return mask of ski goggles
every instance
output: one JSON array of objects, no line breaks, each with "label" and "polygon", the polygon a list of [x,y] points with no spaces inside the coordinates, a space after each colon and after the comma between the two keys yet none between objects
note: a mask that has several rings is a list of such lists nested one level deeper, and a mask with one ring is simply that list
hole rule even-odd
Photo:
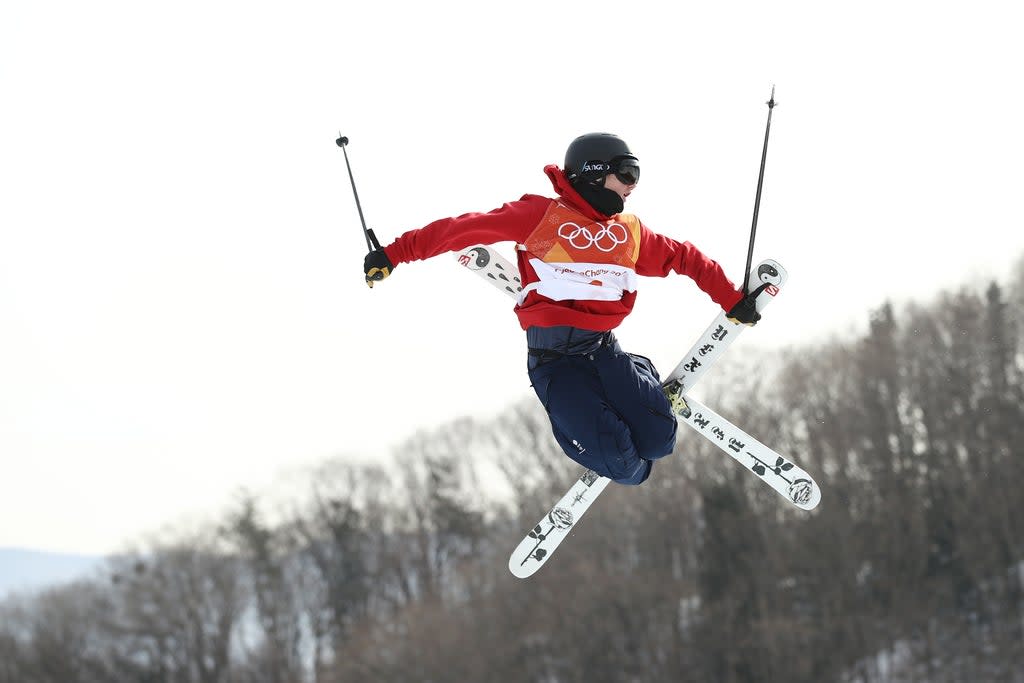
[{"label": "ski goggles", "polygon": [[610,161],[589,161],[584,164],[579,175],[596,180],[610,173],[615,175],[617,179],[626,185],[635,185],[639,180],[640,171],[638,159],[632,155],[615,157]]}]

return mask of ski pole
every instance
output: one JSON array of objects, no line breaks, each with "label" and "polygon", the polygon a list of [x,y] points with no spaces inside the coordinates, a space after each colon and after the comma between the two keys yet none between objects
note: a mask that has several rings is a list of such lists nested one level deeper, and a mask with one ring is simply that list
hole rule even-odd
[{"label": "ski pole", "polygon": [[347,155],[346,147],[350,139],[339,134],[336,143],[343,151],[348,172],[360,219],[366,240],[368,253],[381,248],[373,231],[367,228],[362,209],[351,168]]},{"label": "ski pole", "polygon": [[752,257],[759,211],[766,158],[772,113],[773,108],[776,104],[774,98],[775,86],[773,85],[769,101],[767,103],[769,110],[767,121],[757,186],[750,238],[743,286],[743,290],[744,295],[748,294],[749,276],[752,261]]}]

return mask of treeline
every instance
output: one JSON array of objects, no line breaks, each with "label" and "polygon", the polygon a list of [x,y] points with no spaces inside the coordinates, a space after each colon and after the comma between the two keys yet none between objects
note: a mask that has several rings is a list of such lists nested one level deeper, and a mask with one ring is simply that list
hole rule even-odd
[{"label": "treeline", "polygon": [[678,449],[641,488],[610,487],[549,564],[526,582],[507,573],[507,554],[579,473],[553,443],[545,416],[529,401],[488,423],[462,420],[409,440],[394,467],[330,463],[309,477],[309,495],[284,513],[250,495],[217,523],[109,560],[101,575],[0,606],[0,683],[274,683],[524,681],[551,683],[829,681],[1024,681],[1024,465],[1019,446],[1024,438],[1024,302],[1004,292],[1024,292],[1024,268],[1014,283],[944,294],[926,305],[881,306],[860,337],[787,352],[740,373],[736,362],[717,369],[706,401],[814,474],[824,490],[820,508],[809,514],[788,505],[752,474],[681,427]]}]

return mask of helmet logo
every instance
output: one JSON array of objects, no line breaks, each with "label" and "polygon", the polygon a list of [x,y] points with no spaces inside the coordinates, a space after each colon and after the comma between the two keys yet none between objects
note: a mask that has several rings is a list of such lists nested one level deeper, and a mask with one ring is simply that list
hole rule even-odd
[{"label": "helmet logo", "polygon": [[579,250],[584,250],[594,246],[601,252],[611,252],[617,247],[627,242],[628,232],[624,225],[617,223],[612,223],[608,225],[601,225],[595,234],[587,227],[580,226],[573,222],[565,222],[558,228],[558,236],[566,239],[573,248]]}]

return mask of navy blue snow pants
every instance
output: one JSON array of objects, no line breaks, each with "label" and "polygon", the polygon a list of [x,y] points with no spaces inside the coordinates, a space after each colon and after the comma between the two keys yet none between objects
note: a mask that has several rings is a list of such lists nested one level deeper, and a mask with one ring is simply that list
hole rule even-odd
[{"label": "navy blue snow pants", "polygon": [[661,388],[658,374],[649,359],[624,352],[611,332],[594,332],[563,326],[543,328],[533,326],[527,330],[529,376],[536,393],[549,415],[555,440],[572,460],[621,484],[640,484],[649,477],[654,461],[672,452],[676,439],[677,423]]}]

